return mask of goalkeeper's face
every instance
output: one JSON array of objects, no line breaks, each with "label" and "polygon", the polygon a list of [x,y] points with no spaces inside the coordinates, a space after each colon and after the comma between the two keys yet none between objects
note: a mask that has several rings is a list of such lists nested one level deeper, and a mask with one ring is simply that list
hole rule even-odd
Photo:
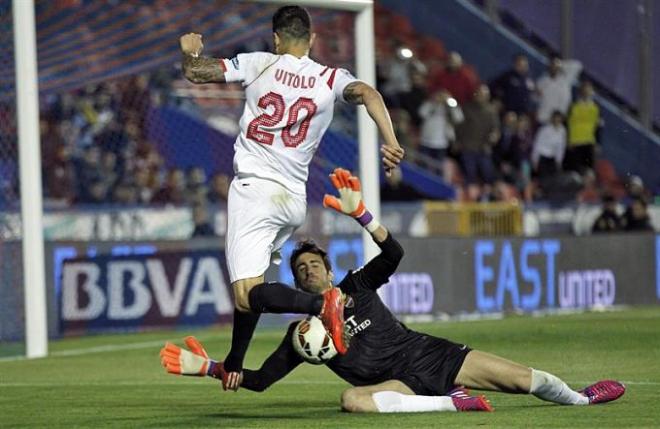
[{"label": "goalkeeper's face", "polygon": [[297,284],[304,290],[311,293],[322,293],[332,287],[333,272],[326,269],[324,262],[321,256],[314,253],[305,252],[298,256],[294,265],[294,274]]}]

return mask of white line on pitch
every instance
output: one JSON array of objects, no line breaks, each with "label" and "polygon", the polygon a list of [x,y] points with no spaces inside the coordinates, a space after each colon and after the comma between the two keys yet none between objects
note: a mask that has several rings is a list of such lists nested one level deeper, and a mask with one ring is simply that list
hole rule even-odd
[{"label": "white line on pitch", "polygon": [[[157,340],[124,344],[113,344],[98,346],[49,352],[48,357],[64,357],[77,356],[96,353],[112,352],[126,350],[134,350],[162,346],[168,339],[163,339],[161,340]],[[0,358],[0,362],[26,360],[26,356],[16,356],[12,357],[8,357]],[[211,337],[196,337],[199,339],[204,340]]]},{"label": "white line on pitch", "polygon": [[[171,339],[163,338],[165,339],[141,342],[118,344],[114,344],[66,350],[50,352],[47,357],[77,356],[96,353],[112,352],[126,350],[134,350],[160,346],[164,345],[164,341],[171,341]],[[0,357],[0,363],[5,362],[28,360],[25,356],[11,356],[9,357]],[[210,334],[195,337],[198,339],[204,341],[210,339],[217,338],[218,336]],[[257,332],[253,337],[257,339],[260,337],[273,336],[269,333],[261,333]]]}]

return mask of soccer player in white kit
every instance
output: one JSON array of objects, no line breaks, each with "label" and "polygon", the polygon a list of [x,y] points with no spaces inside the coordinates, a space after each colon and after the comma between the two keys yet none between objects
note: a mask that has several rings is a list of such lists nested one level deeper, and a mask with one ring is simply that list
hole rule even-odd
[{"label": "soccer player in white kit", "polygon": [[[338,352],[344,354],[347,349],[343,336],[343,298],[339,292],[332,291],[320,297],[277,284],[264,283],[264,275],[272,256],[303,222],[306,214],[306,185],[309,164],[332,119],[335,100],[363,104],[378,127],[385,143],[381,150],[383,165],[387,173],[399,164],[404,154],[394,134],[390,118],[381,96],[375,89],[353,77],[348,71],[319,64],[307,56],[316,36],[311,33],[311,21],[308,12],[300,6],[285,6],[278,9],[273,17],[274,54],[263,52],[240,54],[231,59],[219,59],[202,56],[202,35],[190,33],[180,37],[184,76],[193,83],[226,82],[241,82],[245,89],[246,103],[240,122],[240,132],[235,142],[234,169],[235,174],[228,196],[228,227],[225,250],[235,301],[232,347],[223,365],[227,375],[223,380],[224,389],[236,390],[245,354],[261,312],[319,314],[331,335]],[[357,220],[365,225],[372,221],[369,212],[356,214]]]}]

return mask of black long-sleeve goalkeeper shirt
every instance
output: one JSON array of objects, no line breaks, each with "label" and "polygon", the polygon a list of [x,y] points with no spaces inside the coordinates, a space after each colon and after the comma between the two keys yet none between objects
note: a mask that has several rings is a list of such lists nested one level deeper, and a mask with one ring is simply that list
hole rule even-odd
[{"label": "black long-sleeve goalkeeper shirt", "polygon": [[[337,285],[347,296],[344,313],[345,321],[353,336],[347,354],[336,356],[327,363],[328,367],[340,377],[353,385],[359,386],[376,384],[393,378],[404,371],[409,362],[410,348],[412,342],[421,335],[410,330],[393,316],[377,294],[378,288],[389,281],[389,277],[395,272],[403,255],[403,248],[389,233],[387,238],[378,244],[382,252],[359,270],[349,272],[343,280]],[[268,357],[259,370],[244,370],[244,378],[241,386],[252,391],[262,391],[285,376],[304,361],[293,348],[292,334],[297,322],[290,324],[286,334],[278,348]]]}]

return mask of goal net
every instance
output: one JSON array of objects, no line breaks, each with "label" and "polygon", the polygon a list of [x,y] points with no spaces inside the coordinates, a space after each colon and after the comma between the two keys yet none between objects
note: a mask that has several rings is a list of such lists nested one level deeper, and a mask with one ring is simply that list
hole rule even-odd
[{"label": "goal net", "polygon": [[[187,242],[200,224],[210,224],[214,242],[221,243],[225,228],[227,187],[232,175],[233,146],[245,96],[240,85],[194,85],[182,79],[178,38],[187,31],[204,34],[205,55],[229,58],[240,52],[272,51],[271,17],[282,2],[242,2],[223,0],[145,0],[141,2],[101,0],[35,0],[42,175],[43,181],[46,283],[49,337],[63,335],[63,325],[62,266],[66,259],[100,255],[150,254],[165,249],[197,246]],[[12,0],[0,0],[0,223],[0,356],[23,353],[24,325],[18,147],[13,41]],[[325,219],[319,205],[325,192],[331,191],[326,177],[337,165],[359,172],[358,114],[353,106],[338,105],[334,120],[311,165],[308,187],[309,224],[301,233],[314,234]],[[355,12],[314,7],[315,2],[298,2],[309,7],[317,39],[310,56],[319,62],[356,71]],[[76,295],[78,308],[92,312],[94,294],[83,291]],[[76,321],[76,332],[94,328],[92,321]],[[125,290],[124,299],[127,306],[137,298]],[[359,231],[351,225],[342,232],[354,233]]]},{"label": "goal net", "polygon": [[12,9],[11,2],[3,0],[0,4],[0,83],[0,359],[10,355],[23,354],[24,317],[22,267],[20,228],[18,176],[18,148],[16,131],[17,127],[15,98],[14,63]]}]

